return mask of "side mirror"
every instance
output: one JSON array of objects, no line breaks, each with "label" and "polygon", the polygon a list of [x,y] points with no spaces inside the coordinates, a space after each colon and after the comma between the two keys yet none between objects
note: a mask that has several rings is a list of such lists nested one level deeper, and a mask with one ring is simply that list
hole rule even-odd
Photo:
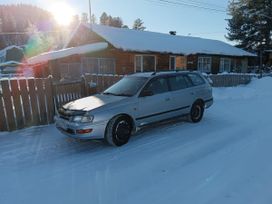
[{"label": "side mirror", "polygon": [[140,93],[140,97],[143,97],[155,95],[154,94],[151,90],[143,90],[141,94]]}]

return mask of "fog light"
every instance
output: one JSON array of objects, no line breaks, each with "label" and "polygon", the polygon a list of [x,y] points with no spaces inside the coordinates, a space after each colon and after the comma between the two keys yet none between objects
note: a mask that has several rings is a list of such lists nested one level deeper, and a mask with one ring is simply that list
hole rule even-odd
[{"label": "fog light", "polygon": [[92,129],[86,129],[82,130],[78,130],[76,131],[78,135],[79,134],[87,134],[92,132]]}]

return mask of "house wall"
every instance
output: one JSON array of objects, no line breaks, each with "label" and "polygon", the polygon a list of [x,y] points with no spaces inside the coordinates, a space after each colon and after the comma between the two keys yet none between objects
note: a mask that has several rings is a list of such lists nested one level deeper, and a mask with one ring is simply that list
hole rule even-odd
[{"label": "house wall", "polygon": [[[85,57],[96,58],[110,58],[115,59],[115,74],[120,75],[122,75],[131,74],[135,72],[135,56],[138,55],[152,55],[156,56],[156,70],[158,71],[169,70],[169,65],[170,55],[168,54],[147,53],[133,52],[126,52],[114,48],[110,48],[103,51],[92,53],[81,55],[72,56],[65,58],[57,60],[51,61],[49,64],[50,74],[51,74],[56,78],[60,79],[60,65],[64,63],[81,63],[81,59]],[[81,69],[81,66],[77,68]]]},{"label": "house wall", "polygon": [[189,70],[198,70],[198,58],[203,56],[207,57],[211,57],[212,59],[211,73],[215,74],[219,73],[220,69],[220,62],[221,58],[230,58],[231,60],[231,71],[236,72],[247,72],[248,68],[248,57],[236,57],[230,56],[212,55],[205,55],[201,54],[203,55],[189,55],[185,58],[187,58],[186,68]]}]

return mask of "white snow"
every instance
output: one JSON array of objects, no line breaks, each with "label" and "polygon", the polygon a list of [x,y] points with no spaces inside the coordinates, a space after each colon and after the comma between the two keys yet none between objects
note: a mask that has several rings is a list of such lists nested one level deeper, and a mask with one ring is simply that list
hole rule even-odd
[{"label": "white snow", "polygon": [[157,32],[140,31],[124,28],[118,28],[93,24],[91,25],[85,24],[82,25],[86,26],[102,37],[116,48],[128,51],[151,52],[170,53],[187,55],[192,54],[212,54],[216,55],[239,56],[257,56],[255,55],[230,45],[221,41],[201,38],[196,37],[182,36],[174,36],[169,34],[155,33]]},{"label": "white snow", "polygon": [[108,47],[108,43],[104,42],[99,42],[101,43],[97,43],[89,44],[81,46],[68,48],[56,51],[53,51],[41,54],[28,59],[27,62],[30,64],[37,64],[41,63],[46,62],[49,60],[53,60],[61,58],[64,58],[72,55],[89,53],[94,52],[100,51],[105,49]]},{"label": "white snow", "polygon": [[180,121],[150,128],[133,137],[127,145],[120,148],[108,147],[99,142],[73,140],[61,134],[53,126],[31,128],[11,133],[0,133],[0,204],[19,204],[23,203],[34,204],[62,203],[69,204],[79,203],[84,204],[96,203],[137,204],[141,203],[202,204],[272,204],[272,164],[271,160],[272,150],[272,128],[271,123],[272,105],[272,77],[267,77],[259,80],[254,80],[250,85],[233,88],[218,88],[214,89],[215,104],[206,111],[203,121],[197,124]]},{"label": "white snow", "polygon": [[20,62],[11,60],[12,61],[7,61],[0,63],[0,67],[9,66],[15,66],[13,65],[18,66],[22,66],[26,64]]}]

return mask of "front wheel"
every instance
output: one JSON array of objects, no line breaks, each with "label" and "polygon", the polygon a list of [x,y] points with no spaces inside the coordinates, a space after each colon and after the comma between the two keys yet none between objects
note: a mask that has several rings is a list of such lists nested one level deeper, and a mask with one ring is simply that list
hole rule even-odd
[{"label": "front wheel", "polygon": [[192,106],[189,117],[190,121],[194,123],[200,122],[203,117],[204,111],[204,107],[203,103],[199,102],[195,102]]},{"label": "front wheel", "polygon": [[117,116],[113,118],[112,118],[108,124],[106,128],[105,139],[107,143],[113,146],[121,146],[125,144],[129,141],[132,131],[133,128],[132,123],[129,117],[125,116]]}]

